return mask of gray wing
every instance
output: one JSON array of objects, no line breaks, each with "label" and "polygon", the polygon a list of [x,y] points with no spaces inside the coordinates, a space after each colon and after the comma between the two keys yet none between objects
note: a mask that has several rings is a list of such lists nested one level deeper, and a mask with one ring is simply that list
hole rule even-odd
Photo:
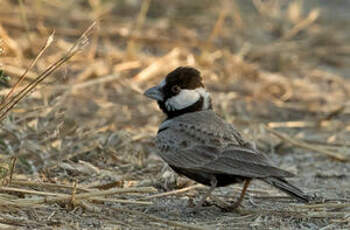
[{"label": "gray wing", "polygon": [[199,170],[207,173],[235,175],[256,178],[261,178],[270,176],[281,177],[289,177],[294,175],[286,171],[281,170],[273,166],[264,154],[258,152],[246,144],[237,131],[230,125],[226,123],[213,112],[205,111],[191,113],[191,116],[184,115],[165,122],[160,126],[160,130],[157,136],[157,145],[160,150],[160,156],[169,164],[176,167],[190,169]]},{"label": "gray wing", "polygon": [[201,111],[192,113],[188,113],[163,122],[158,130],[161,130],[168,127],[188,134],[194,136],[202,137],[207,140],[211,139],[215,139],[223,144],[227,143],[241,145],[249,145],[249,143],[243,140],[243,139],[237,130],[231,125],[227,123],[211,110]]}]

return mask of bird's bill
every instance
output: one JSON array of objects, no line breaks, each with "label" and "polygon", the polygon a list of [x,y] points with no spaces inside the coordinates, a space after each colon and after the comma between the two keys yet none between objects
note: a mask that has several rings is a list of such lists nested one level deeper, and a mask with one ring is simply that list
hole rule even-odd
[{"label": "bird's bill", "polygon": [[144,95],[150,98],[158,101],[162,101],[164,100],[164,96],[159,85],[156,86],[148,89],[144,92]]}]

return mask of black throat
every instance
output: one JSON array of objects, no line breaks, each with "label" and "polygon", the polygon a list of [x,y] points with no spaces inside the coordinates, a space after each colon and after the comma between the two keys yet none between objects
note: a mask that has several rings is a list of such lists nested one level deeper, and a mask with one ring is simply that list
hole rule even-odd
[{"label": "black throat", "polygon": [[[203,110],[203,106],[204,100],[202,96],[201,96],[199,100],[194,104],[183,109],[179,110],[168,110],[166,107],[164,102],[159,101],[157,102],[160,108],[167,116],[166,120],[188,113],[195,112]],[[213,108],[212,107],[210,102],[209,105],[210,103],[209,109]]]}]

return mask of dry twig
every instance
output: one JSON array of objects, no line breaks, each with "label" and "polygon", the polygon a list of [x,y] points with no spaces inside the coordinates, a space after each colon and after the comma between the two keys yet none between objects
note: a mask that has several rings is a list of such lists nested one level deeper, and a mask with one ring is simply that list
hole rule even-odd
[{"label": "dry twig", "polygon": [[[51,65],[45,70],[35,79],[17,94],[10,99],[4,102],[0,110],[0,121],[4,119],[7,113],[20,101],[28,94],[41,82],[50,75],[57,69],[66,62],[77,53],[86,45],[88,41],[87,36],[90,34],[96,23],[97,22],[93,22],[88,28],[73,45],[69,51],[65,54],[57,61]],[[44,47],[32,64],[33,65],[35,64],[35,60],[38,60],[39,58],[49,45],[45,45]],[[51,44],[52,40],[52,37],[49,37],[47,44]],[[17,81],[20,82],[25,78],[25,74]],[[8,92],[11,96],[12,91]],[[17,85],[14,86],[17,87]]]},{"label": "dry twig", "polygon": [[[43,204],[47,203],[62,202],[72,202],[74,198],[75,201],[83,199],[92,200],[97,197],[101,196],[118,194],[131,193],[149,193],[157,191],[154,188],[150,187],[127,188],[123,189],[113,189],[102,191],[96,191],[77,194],[74,194],[74,197],[71,195],[59,193],[53,193],[43,192],[32,190],[23,189],[7,187],[0,187],[0,191],[7,192],[17,192],[25,194],[29,194],[49,196],[55,196],[53,197],[38,198],[28,199],[20,199],[8,201],[0,201],[0,205],[4,206],[27,207],[32,207]],[[102,201],[104,200],[99,200]],[[116,201],[118,200],[113,200]],[[136,202],[131,202],[134,203]]]},{"label": "dry twig", "polygon": [[200,188],[204,188],[204,186],[202,185],[197,184],[192,186],[191,186],[176,190],[171,191],[158,194],[153,195],[143,198],[143,200],[148,200],[150,199],[163,197],[172,195],[176,195],[184,193],[188,191]]},{"label": "dry twig", "polygon": [[266,126],[265,125],[265,129],[272,133],[276,136],[285,141],[297,147],[313,151],[321,153],[326,155],[336,160],[344,162],[346,162],[350,160],[345,156],[338,153],[336,153],[308,144],[301,141],[296,140],[288,136]]}]

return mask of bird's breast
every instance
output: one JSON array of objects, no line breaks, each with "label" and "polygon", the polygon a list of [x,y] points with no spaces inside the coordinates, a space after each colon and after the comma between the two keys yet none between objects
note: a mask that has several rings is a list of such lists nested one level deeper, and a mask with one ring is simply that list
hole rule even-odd
[{"label": "bird's breast", "polygon": [[168,128],[158,133],[156,140],[156,144],[158,148],[162,151],[167,151],[171,150],[175,151],[180,150],[193,148],[196,146],[200,145],[215,146],[216,148],[220,148],[225,146],[230,143],[233,143],[229,140],[226,140],[222,135],[213,133],[200,127],[197,127],[193,125],[180,124],[176,127]]}]

